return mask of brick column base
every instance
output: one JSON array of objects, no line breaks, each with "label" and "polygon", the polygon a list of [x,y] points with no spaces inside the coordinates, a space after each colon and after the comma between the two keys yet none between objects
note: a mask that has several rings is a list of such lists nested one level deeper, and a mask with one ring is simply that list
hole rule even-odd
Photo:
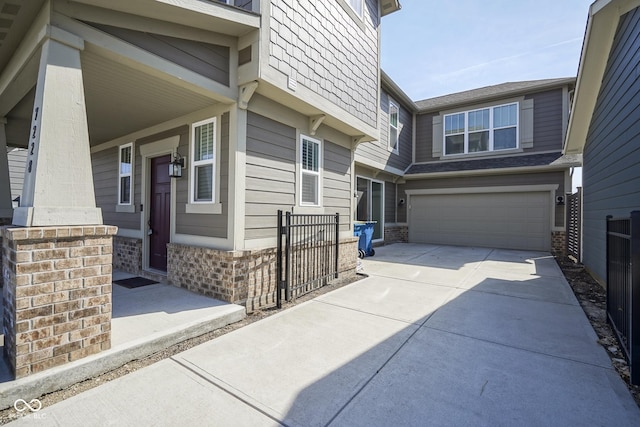
[{"label": "brick column base", "polygon": [[552,234],[552,255],[560,257],[566,257],[566,232],[562,231],[553,231]]},{"label": "brick column base", "polygon": [[3,288],[5,355],[17,379],[97,353],[110,348],[111,336],[112,237],[118,228],[111,226],[73,226],[68,227],[39,227],[17,228],[6,227],[1,230],[3,241],[3,273],[5,284]]}]

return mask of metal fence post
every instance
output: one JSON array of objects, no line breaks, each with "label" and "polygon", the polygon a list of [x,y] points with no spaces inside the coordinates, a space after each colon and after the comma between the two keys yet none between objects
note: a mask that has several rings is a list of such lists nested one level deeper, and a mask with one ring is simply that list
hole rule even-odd
[{"label": "metal fence post", "polygon": [[640,384],[640,211],[633,211],[631,214],[630,233],[631,241],[631,330],[630,345],[631,343],[630,354],[630,382],[635,385]]},{"label": "metal fence post", "polygon": [[277,308],[281,308],[281,293],[283,285],[282,278],[282,217],[283,211],[278,209],[277,214],[277,256],[276,265],[277,269],[276,288],[276,300]]},{"label": "metal fence post", "polygon": [[611,258],[610,237],[609,235],[610,231],[610,220],[614,217],[611,215],[607,215],[605,219],[605,227],[606,231],[605,238],[605,243],[606,265],[605,276],[607,285],[606,294],[606,317],[608,325],[613,323],[609,315],[611,312],[611,285],[612,287],[610,276],[610,256]]},{"label": "metal fence post", "polygon": [[285,297],[286,302],[290,300],[290,288],[289,283],[290,277],[290,262],[291,240],[291,212],[286,212],[285,239],[285,252],[284,275]]},{"label": "metal fence post", "polygon": [[334,278],[338,279],[339,273],[339,233],[340,217],[339,213],[336,213],[335,216],[335,269]]}]

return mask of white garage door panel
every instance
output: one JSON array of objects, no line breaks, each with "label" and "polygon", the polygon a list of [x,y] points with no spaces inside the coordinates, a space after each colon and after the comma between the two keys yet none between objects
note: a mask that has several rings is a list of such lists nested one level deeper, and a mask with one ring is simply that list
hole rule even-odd
[{"label": "white garage door panel", "polygon": [[530,192],[528,193],[497,193],[426,195],[411,196],[411,204],[409,228],[409,238],[410,242],[477,246],[548,251],[550,247],[550,198],[547,192]]}]

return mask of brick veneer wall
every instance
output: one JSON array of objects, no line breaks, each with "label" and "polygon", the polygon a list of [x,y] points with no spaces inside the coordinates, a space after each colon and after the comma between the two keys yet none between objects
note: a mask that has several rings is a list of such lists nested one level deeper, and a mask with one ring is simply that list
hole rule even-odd
[{"label": "brick veneer wall", "polygon": [[112,237],[117,229],[112,226],[79,226],[75,227],[50,227],[2,228],[3,246],[3,274],[5,278],[5,285],[3,289],[5,354],[17,379],[22,377],[73,361],[110,348],[111,343],[112,281]]},{"label": "brick veneer wall", "polygon": [[408,243],[408,225],[385,225],[384,232],[384,240],[385,244],[394,243]]},{"label": "brick veneer wall", "polygon": [[567,255],[566,252],[566,231],[553,231],[552,234],[552,254],[555,256],[563,257]]},{"label": "brick veneer wall", "polygon": [[113,267],[119,270],[138,275],[142,272],[142,239],[130,238],[119,236],[113,236]]},{"label": "brick veneer wall", "polygon": [[[228,302],[244,305],[249,312],[262,308],[276,306],[276,260],[277,252],[275,248],[240,251],[228,251],[171,243],[168,246],[168,282],[173,285]],[[339,271],[340,277],[349,277],[355,274],[357,258],[357,238],[348,238],[340,242]]]}]

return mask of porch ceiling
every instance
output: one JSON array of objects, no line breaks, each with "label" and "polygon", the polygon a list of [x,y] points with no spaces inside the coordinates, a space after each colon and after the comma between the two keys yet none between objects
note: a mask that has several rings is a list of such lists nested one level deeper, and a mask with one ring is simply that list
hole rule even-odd
[{"label": "porch ceiling", "polygon": [[[90,142],[94,146],[134,132],[217,104],[211,98],[172,84],[158,77],[113,61],[89,50],[82,52],[82,67]],[[32,89],[12,110],[8,115],[7,136],[9,145],[25,147],[33,108],[35,90]]]},{"label": "porch ceiling", "polygon": [[0,0],[0,70],[4,69],[19,44],[23,39],[29,27],[45,2],[45,0]]}]

